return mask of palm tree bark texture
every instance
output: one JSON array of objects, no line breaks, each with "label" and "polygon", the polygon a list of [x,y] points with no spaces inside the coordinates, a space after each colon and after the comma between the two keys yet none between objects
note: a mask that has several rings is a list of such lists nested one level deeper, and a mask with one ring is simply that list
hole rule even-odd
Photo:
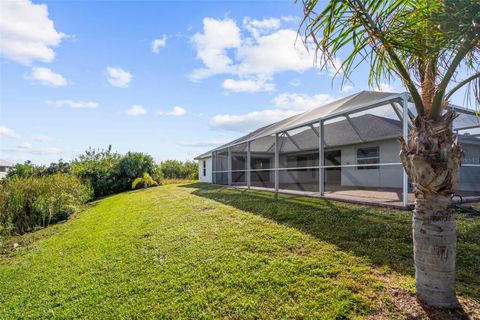
[{"label": "palm tree bark texture", "polygon": [[454,213],[451,204],[451,196],[458,189],[460,168],[464,154],[452,130],[452,124],[456,114],[449,109],[439,120],[430,119],[427,115],[420,115],[412,119],[413,123],[407,142],[400,138],[401,146],[400,157],[404,167],[410,179],[415,197],[415,207],[413,213],[413,238],[415,269],[415,278],[417,297],[426,304],[448,308],[459,307],[455,294],[456,225]]}]

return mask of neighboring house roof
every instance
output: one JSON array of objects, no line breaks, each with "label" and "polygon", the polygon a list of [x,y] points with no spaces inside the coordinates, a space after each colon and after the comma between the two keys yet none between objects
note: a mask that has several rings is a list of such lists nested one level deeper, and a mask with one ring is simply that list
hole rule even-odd
[{"label": "neighboring house roof", "polygon": [[12,167],[15,166],[11,163],[5,160],[0,159],[0,166],[3,167]]}]

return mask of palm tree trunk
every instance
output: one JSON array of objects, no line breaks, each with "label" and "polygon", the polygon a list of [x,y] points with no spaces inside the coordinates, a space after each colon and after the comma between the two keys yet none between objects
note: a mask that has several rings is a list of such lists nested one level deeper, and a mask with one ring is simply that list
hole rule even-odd
[{"label": "palm tree trunk", "polygon": [[449,111],[438,120],[431,119],[426,115],[419,116],[414,119],[408,141],[401,140],[401,148],[400,157],[403,164],[411,181],[415,198],[415,207],[413,215],[413,235],[416,289],[418,300],[432,307],[453,308],[458,307],[455,291],[456,228],[454,214],[451,208],[451,195],[457,190],[460,167],[463,157],[463,152],[453,134],[452,125],[455,115],[453,111]]},{"label": "palm tree trunk", "polygon": [[439,307],[453,308],[458,306],[455,291],[455,270],[456,248],[456,239],[455,218],[450,207],[450,197],[441,196],[433,194],[426,194],[425,198],[416,200],[413,216],[413,236],[415,268],[415,278],[417,297],[424,303],[430,306]]}]

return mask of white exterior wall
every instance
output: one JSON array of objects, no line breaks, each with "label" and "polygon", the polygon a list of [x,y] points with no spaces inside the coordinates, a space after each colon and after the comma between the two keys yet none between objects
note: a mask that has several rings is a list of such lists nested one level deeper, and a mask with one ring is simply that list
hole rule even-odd
[{"label": "white exterior wall", "polygon": [[8,172],[10,169],[9,167],[6,167],[5,170],[6,171],[0,172],[0,180],[6,177]]},{"label": "white exterior wall", "polygon": [[[212,157],[207,157],[209,158],[205,158],[198,160],[199,180],[202,182],[208,183],[212,183]],[[204,160],[206,163],[206,174],[204,177],[203,172],[203,164]]]},{"label": "white exterior wall", "polygon": [[[379,169],[359,169],[355,167],[342,168],[341,181],[341,186],[349,186],[389,188],[402,188],[402,176],[403,170],[401,164],[389,166],[380,166]],[[400,146],[398,140],[393,139],[389,140],[379,141],[340,147],[341,151],[341,160],[342,165],[357,165],[357,149],[367,147],[379,147],[380,163],[400,163],[399,154]],[[333,151],[335,148],[331,148]]]}]

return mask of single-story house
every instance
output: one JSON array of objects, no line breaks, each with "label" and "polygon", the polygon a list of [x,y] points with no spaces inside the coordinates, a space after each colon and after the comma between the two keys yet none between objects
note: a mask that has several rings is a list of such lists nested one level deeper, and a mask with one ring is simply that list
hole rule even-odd
[{"label": "single-story house", "polygon": [[[240,138],[195,157],[199,162],[199,178],[202,182],[241,187],[267,189],[282,192],[293,192],[307,195],[324,196],[332,195],[348,197],[360,196],[375,199],[380,193],[379,202],[399,202],[406,207],[409,202],[409,184],[399,159],[399,137],[407,135],[411,116],[415,115],[415,109],[407,94],[363,91],[258,129]],[[454,123],[454,129],[457,133],[465,151],[464,165],[461,170],[460,194],[464,196],[480,196],[480,123],[474,112],[457,106],[452,106],[459,115]]]},{"label": "single-story house", "polygon": [[8,172],[13,166],[13,164],[5,160],[0,159],[0,179],[2,179],[6,176]]}]

